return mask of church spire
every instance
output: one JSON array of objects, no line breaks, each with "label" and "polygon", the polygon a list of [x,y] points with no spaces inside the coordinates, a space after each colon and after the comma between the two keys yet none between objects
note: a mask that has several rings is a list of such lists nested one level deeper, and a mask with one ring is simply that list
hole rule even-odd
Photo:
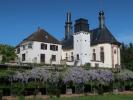
[{"label": "church spire", "polygon": [[67,12],[67,16],[65,28],[65,40],[69,39],[72,35],[72,27],[71,16],[71,12]]},{"label": "church spire", "polygon": [[99,28],[104,28],[105,26],[105,20],[104,13],[105,12],[101,11],[99,13]]}]

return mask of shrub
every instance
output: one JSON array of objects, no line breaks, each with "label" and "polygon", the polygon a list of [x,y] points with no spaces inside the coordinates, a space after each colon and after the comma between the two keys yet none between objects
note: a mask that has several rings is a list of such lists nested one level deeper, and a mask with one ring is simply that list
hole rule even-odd
[{"label": "shrub", "polygon": [[14,83],[11,88],[12,93],[15,95],[19,96],[23,95],[24,89],[24,85],[21,83]]},{"label": "shrub", "polygon": [[91,64],[90,63],[86,63],[84,66],[86,70],[89,70],[91,66]]},{"label": "shrub", "polygon": [[61,78],[60,73],[56,72],[55,72],[51,73],[51,74],[48,80],[47,87],[46,86],[47,90],[49,96],[50,95],[51,98],[53,95],[57,95],[55,96],[60,97],[60,88],[62,84],[61,83]]}]

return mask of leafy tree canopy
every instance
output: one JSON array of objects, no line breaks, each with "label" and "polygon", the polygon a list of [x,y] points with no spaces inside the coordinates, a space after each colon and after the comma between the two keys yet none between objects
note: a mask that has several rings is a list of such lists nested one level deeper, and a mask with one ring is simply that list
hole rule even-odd
[{"label": "leafy tree canopy", "polygon": [[133,43],[126,44],[122,43],[121,52],[121,59],[122,67],[124,67],[125,68],[133,71]]},{"label": "leafy tree canopy", "polygon": [[4,63],[9,62],[15,59],[16,55],[14,47],[9,45],[4,44],[0,44],[0,55],[2,55],[2,62],[0,63]]}]

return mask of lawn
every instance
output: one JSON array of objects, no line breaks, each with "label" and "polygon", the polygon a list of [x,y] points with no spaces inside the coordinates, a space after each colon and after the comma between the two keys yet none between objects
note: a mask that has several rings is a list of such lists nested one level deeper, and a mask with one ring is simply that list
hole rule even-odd
[{"label": "lawn", "polygon": [[[87,96],[79,97],[65,98],[59,98],[61,99],[58,98],[53,100],[133,100],[133,95],[107,95],[105,96]],[[49,99],[52,100],[54,99]]]},{"label": "lawn", "polygon": [[[133,95],[105,95],[103,96],[86,96],[76,97],[72,97],[62,98],[64,97],[58,98],[52,98],[47,100],[133,100]],[[43,99],[34,99],[37,100],[45,100]],[[31,100],[35,100],[33,99],[28,99]]]}]

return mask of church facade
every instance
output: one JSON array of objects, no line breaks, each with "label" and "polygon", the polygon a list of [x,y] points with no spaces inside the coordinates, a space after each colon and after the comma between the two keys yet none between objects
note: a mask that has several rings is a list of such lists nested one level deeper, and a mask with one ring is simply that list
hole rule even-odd
[{"label": "church facade", "polygon": [[101,11],[99,13],[99,24],[98,28],[91,30],[89,28],[88,20],[83,18],[81,18],[75,21],[74,30],[74,32],[72,31],[73,29],[71,18],[71,14],[69,11],[67,14],[67,18],[65,28],[65,37],[63,41],[58,40],[46,31],[43,29],[39,29],[21,42],[17,47],[16,45],[16,50],[18,57],[19,62],[24,63],[37,63],[52,64],[56,64],[60,65],[61,64],[65,64],[73,66],[82,66],[88,63],[93,67],[112,68],[114,68],[120,65],[121,65],[120,60],[120,47],[121,43],[116,40],[116,39],[108,29],[105,24],[105,20],[104,13],[105,12]]}]

